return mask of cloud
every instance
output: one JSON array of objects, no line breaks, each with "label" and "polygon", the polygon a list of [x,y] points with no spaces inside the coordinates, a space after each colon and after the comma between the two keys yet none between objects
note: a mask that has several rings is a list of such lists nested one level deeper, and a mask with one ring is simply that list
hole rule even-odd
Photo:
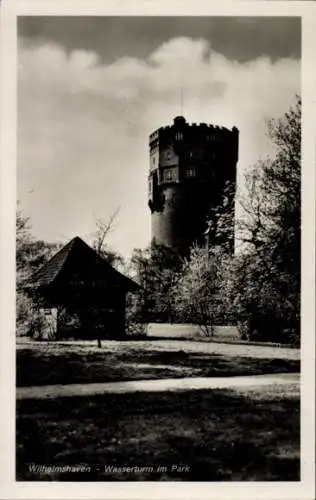
[{"label": "cloud", "polygon": [[147,202],[148,136],[155,128],[171,123],[175,115],[180,114],[180,88],[184,90],[184,114],[189,122],[207,122],[231,127],[235,124],[240,130],[240,153],[238,176],[240,184],[245,169],[259,158],[272,152],[271,146],[265,136],[265,119],[282,115],[291,103],[295,93],[300,91],[300,62],[294,59],[282,59],[275,62],[264,56],[244,63],[233,61],[214,51],[206,40],[182,38],[168,40],[161,45],[146,59],[123,57],[109,64],[102,63],[96,51],[76,50],[67,55],[63,47],[46,43],[40,46],[19,45],[18,159],[18,195],[26,213],[31,215],[34,234],[48,240],[67,239],[77,234],[87,239],[93,229],[95,217],[106,217],[121,205],[117,229],[111,236],[110,243],[127,256],[135,246],[146,246],[150,237],[150,215]]}]

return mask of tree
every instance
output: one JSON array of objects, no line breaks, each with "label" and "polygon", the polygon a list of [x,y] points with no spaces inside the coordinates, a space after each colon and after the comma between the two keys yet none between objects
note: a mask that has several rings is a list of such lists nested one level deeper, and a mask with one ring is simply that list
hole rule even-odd
[{"label": "tree", "polygon": [[[115,268],[119,268],[119,267],[124,265],[124,260],[122,256],[118,253],[109,247],[107,240],[108,235],[111,233],[114,227],[115,220],[116,220],[120,210],[119,206],[109,217],[107,220],[99,217],[96,221],[96,229],[93,236],[92,246],[96,252],[112,266]],[[93,321],[93,318],[96,318],[98,314],[98,309],[93,308],[92,314],[89,315],[88,323]],[[97,338],[98,347],[101,348],[102,347],[101,342],[101,338]]]},{"label": "tree", "polygon": [[26,293],[25,289],[31,275],[42,265],[49,260],[56,251],[60,248],[59,244],[45,242],[41,240],[37,240],[32,236],[29,218],[24,216],[21,210],[18,208],[16,218],[16,312],[17,333],[30,333],[36,323],[39,327],[39,319],[35,313],[35,305],[31,297]]},{"label": "tree", "polygon": [[246,335],[258,338],[280,341],[299,341],[300,307],[300,262],[301,172],[300,147],[301,127],[301,102],[298,97],[296,103],[280,120],[273,120],[268,123],[268,133],[276,147],[275,157],[258,163],[247,177],[247,196],[242,202],[244,215],[238,222],[239,237],[246,246],[242,255],[236,258],[234,279],[235,283],[235,296],[234,303],[239,315],[247,324]]},{"label": "tree", "polygon": [[222,324],[223,319],[227,314],[227,306],[225,299],[224,287],[226,286],[226,277],[225,272],[227,268],[227,264],[230,258],[221,247],[214,247],[210,250],[206,248],[201,248],[196,246],[192,248],[189,258],[185,261],[173,290],[175,307],[179,316],[183,322],[198,324],[203,334],[209,336],[214,334],[214,324]]},{"label": "tree", "polygon": [[234,251],[235,221],[235,182],[227,181],[224,186],[221,196],[220,202],[210,208],[207,218],[206,225],[207,223],[206,240],[207,245],[210,249],[215,246],[220,246],[225,253],[232,254]]},{"label": "tree", "polygon": [[31,229],[28,217],[23,216],[22,211],[18,209],[16,219],[16,259],[17,281],[18,286],[23,284],[35,270],[49,260],[52,256],[60,247],[60,245],[55,243],[49,243],[42,240],[38,240],[33,237],[31,233]]},{"label": "tree", "polygon": [[105,259],[108,263],[114,267],[118,267],[123,265],[124,263],[123,257],[115,251],[108,246],[107,239],[108,235],[113,231],[114,223],[119,213],[119,207],[109,216],[110,217],[106,220],[99,218],[96,221],[96,229],[93,235],[92,247],[96,250],[97,253]]},{"label": "tree", "polygon": [[173,297],[172,290],[179,270],[182,264],[182,258],[170,248],[161,245],[153,244],[144,250],[136,249],[133,253],[131,261],[132,271],[136,280],[140,284],[140,289],[135,299],[137,304],[136,308],[138,320],[145,323],[154,322],[169,322],[175,320],[175,311],[173,305]]}]

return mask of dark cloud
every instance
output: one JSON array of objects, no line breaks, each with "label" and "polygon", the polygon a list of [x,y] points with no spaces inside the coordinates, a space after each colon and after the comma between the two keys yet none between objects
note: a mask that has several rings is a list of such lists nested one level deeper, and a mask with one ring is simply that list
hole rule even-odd
[{"label": "dark cloud", "polygon": [[96,216],[105,217],[121,205],[119,228],[109,237],[109,243],[125,256],[130,255],[133,248],[146,246],[150,238],[150,212],[147,206],[146,182],[148,163],[148,135],[159,126],[170,124],[180,109],[180,86],[184,96],[184,113],[189,122],[207,122],[231,127],[235,124],[240,130],[238,181],[239,190],[243,173],[260,158],[270,154],[271,149],[266,136],[266,119],[281,116],[288,108],[300,86],[300,20],[291,18],[239,18],[121,17],[47,17],[20,17],[19,22],[20,45],[18,55],[18,197],[25,212],[31,217],[33,234],[38,238],[53,241],[76,235],[89,239],[93,231]]},{"label": "dark cloud", "polygon": [[53,16],[37,17],[19,17],[18,26],[18,32],[26,44],[40,44],[46,41],[61,44],[69,53],[74,49],[82,49],[98,52],[102,60],[107,63],[124,56],[131,56],[145,58],[150,54],[160,45],[169,39],[178,37],[203,38],[211,42],[213,49],[230,59],[242,62],[252,60],[262,55],[267,55],[273,60],[287,57],[300,58],[301,52],[301,20],[297,17],[122,17],[57,17]]}]

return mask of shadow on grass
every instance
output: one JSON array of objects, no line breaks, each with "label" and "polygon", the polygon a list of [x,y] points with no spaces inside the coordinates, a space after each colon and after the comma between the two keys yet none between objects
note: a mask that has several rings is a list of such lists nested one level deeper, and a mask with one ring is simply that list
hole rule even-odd
[{"label": "shadow on grass", "polygon": [[17,351],[17,386],[47,385],[62,384],[104,382],[155,379],[203,376],[215,377],[220,376],[234,376],[268,374],[287,372],[299,372],[301,363],[297,360],[252,358],[238,356],[225,356],[217,354],[195,354],[182,351],[169,352],[165,351],[160,352],[136,351],[132,350],[113,352],[105,351],[90,353],[77,353],[70,350],[58,351],[52,346],[46,351],[37,350],[30,348]]},{"label": "shadow on grass", "polygon": [[[98,481],[148,481],[153,480],[192,481],[299,481],[299,398],[288,398],[285,393],[279,393],[272,397],[263,392],[251,397],[230,391],[215,390],[172,393],[142,393],[73,398],[53,400],[26,400],[17,402],[17,480]],[[68,465],[85,464],[92,469],[86,473],[34,473],[29,470],[30,464]],[[134,469],[122,470],[126,466]],[[180,466],[175,471],[174,465]]]}]

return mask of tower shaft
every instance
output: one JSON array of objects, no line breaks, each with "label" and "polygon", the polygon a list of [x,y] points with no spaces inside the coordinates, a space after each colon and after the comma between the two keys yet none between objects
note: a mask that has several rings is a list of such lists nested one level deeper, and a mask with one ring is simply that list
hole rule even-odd
[{"label": "tower shaft", "polygon": [[236,181],[236,167],[238,159],[238,140],[239,132],[235,127],[231,130],[204,124],[188,124],[183,117],[176,117],[172,126],[160,128],[150,135],[149,144],[150,149],[149,192],[149,206],[151,211],[152,227],[152,240],[157,244],[166,246],[183,255],[187,254],[194,243],[203,244],[205,240],[205,232],[207,228],[207,219],[211,210],[221,205],[225,187],[227,181],[235,187]]}]

